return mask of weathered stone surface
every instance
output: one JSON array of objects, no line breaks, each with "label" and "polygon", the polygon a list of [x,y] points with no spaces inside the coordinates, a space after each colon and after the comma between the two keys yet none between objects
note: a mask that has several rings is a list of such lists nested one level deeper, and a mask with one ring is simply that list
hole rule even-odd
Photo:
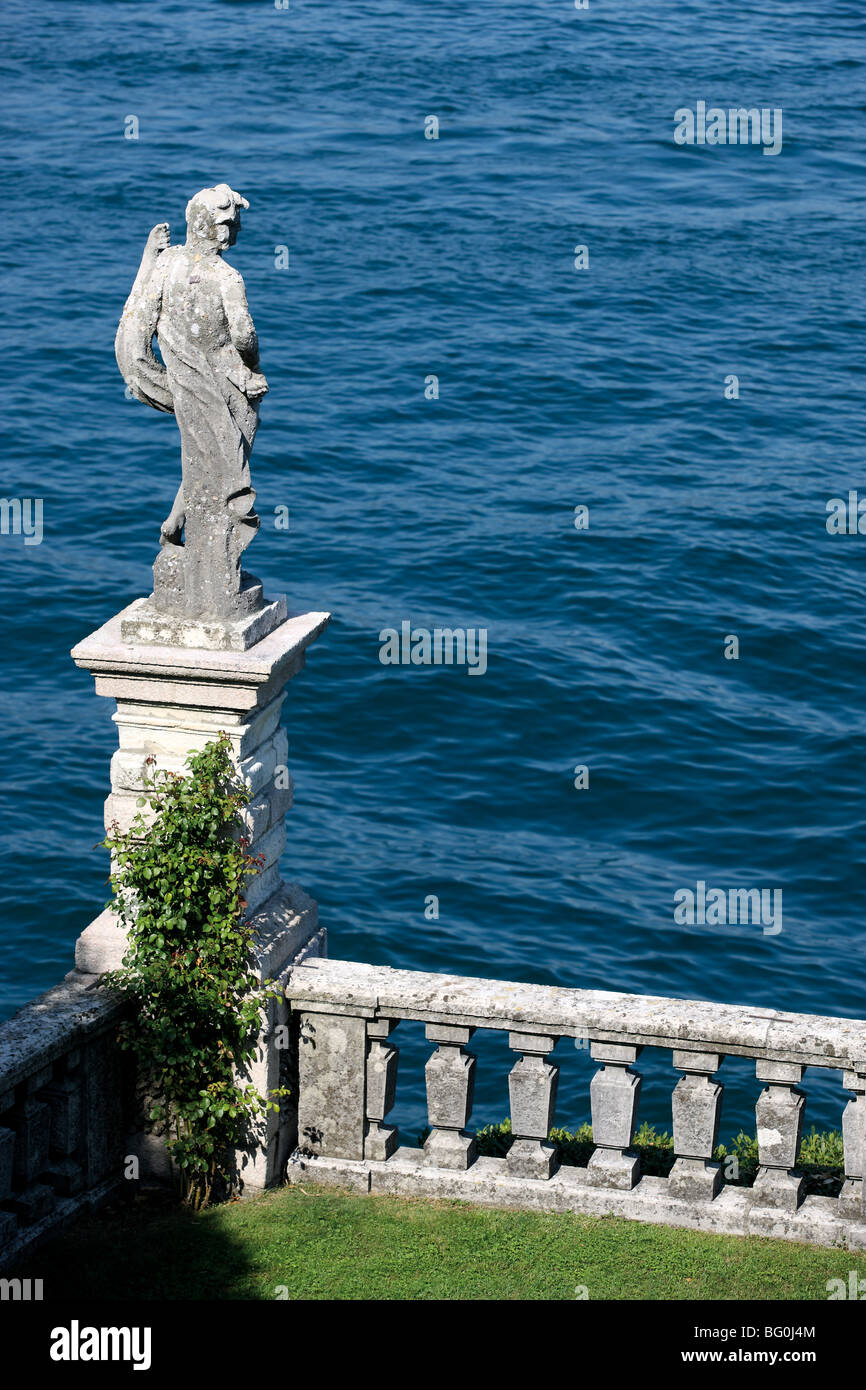
[{"label": "weathered stone surface", "polygon": [[693,1075],[682,1078],[675,1087],[672,1099],[675,1153],[686,1157],[711,1159],[718,1138],[719,1116],[722,1087],[712,1081],[705,1075]]},{"label": "weathered stone surface", "polygon": [[29,1099],[13,1110],[11,1123],[16,1135],[14,1155],[14,1177],[18,1183],[31,1184],[43,1172],[48,1160],[51,1116],[49,1107],[37,1101]]},{"label": "weathered stone surface", "polygon": [[116,915],[110,908],[106,908],[88,925],[77,939],[75,947],[75,961],[76,969],[86,975],[98,975],[103,972],[120,968],[127,945],[127,936]]},{"label": "weathered stone surface", "polygon": [[[860,1178],[864,1176],[863,1168],[864,1158],[864,1114],[866,1114],[866,1099],[862,1082],[866,1082],[866,1078],[858,1078],[861,1087],[848,1102],[843,1112],[842,1127],[844,1152],[845,1176],[850,1179]],[[854,1089],[853,1084],[849,1089]]]},{"label": "weathered stone surface", "polygon": [[157,703],[144,703],[136,701],[120,701],[113,719],[118,729],[120,750],[156,756],[183,757],[203,747],[221,733],[226,734],[236,763],[258,752],[277,732],[285,693],[284,689],[266,704],[243,712],[201,709],[164,701]]},{"label": "weathered stone surface", "polygon": [[428,1118],[432,1131],[424,1144],[426,1161],[439,1166],[465,1168],[474,1161],[477,1151],[475,1137],[464,1130],[472,1110],[476,1061],[475,1056],[464,1051],[463,1045],[471,1036],[473,1029],[441,1025],[427,1025],[426,1037],[439,1045],[425,1066]]},{"label": "weathered stone surface", "polygon": [[366,1075],[367,1097],[367,1120],[364,1143],[364,1157],[383,1160],[388,1158],[398,1145],[398,1133],[396,1127],[385,1125],[384,1121],[395,1101],[399,1049],[378,1036],[368,1037],[367,1071]]},{"label": "weathered stone surface", "polygon": [[427,1062],[425,1070],[429,1121],[431,1126],[458,1129],[465,1128],[472,1106],[476,1060],[474,1055],[465,1053],[461,1047],[448,1045],[443,1043]]},{"label": "weathered stone surface", "polygon": [[318,933],[318,911],[316,902],[296,883],[281,883],[279,888],[250,919],[253,934],[255,970],[261,981],[280,978]]},{"label": "weathered stone surface", "polygon": [[375,999],[382,1015],[457,1025],[580,1038],[626,1046],[646,1046],[756,1057],[842,1069],[866,1057],[866,1020],[788,1014],[751,1007],[588,990],[577,990],[329,961],[317,971],[300,968],[288,987],[298,1002],[332,1004],[345,997],[347,989]]},{"label": "weathered stone surface", "polygon": [[154,646],[145,647],[123,640],[122,624],[129,611],[125,609],[74,647],[71,654],[77,666],[90,671],[98,679],[97,694],[121,700],[165,702],[206,709],[247,710],[267,704],[302,666],[305,650],[325,628],[331,615],[321,612],[290,615],[285,622],[249,650],[241,652]]},{"label": "weathered stone surface", "polygon": [[[184,246],[170,246],[167,223],[152,228],[118,329],[115,346],[118,365],[132,393],[147,405],[176,414],[182,441],[182,482],[170,514],[162,526],[148,623],[140,620],[134,634],[137,642],[158,641],[167,634],[174,644],[207,646],[219,618],[230,624],[258,612],[262,606],[261,585],[241,572],[241,555],[259,527],[249,469],[249,457],[257,428],[259,403],[268,386],[258,367],[258,344],[240,275],[222,260],[223,252],[234,244],[240,227],[240,208],[249,204],[224,183],[197,193],[187,206],[187,237]],[[183,642],[169,619],[210,619],[199,624],[195,643]],[[153,353],[153,336],[158,338],[162,362]]]},{"label": "weathered stone surface", "polygon": [[7,1129],[0,1129],[0,1202],[4,1201],[8,1196],[12,1188],[14,1157],[14,1152],[16,1137],[15,1132]]},{"label": "weathered stone surface", "polygon": [[50,1158],[43,1175],[46,1183],[50,1185],[55,1192],[64,1196],[75,1195],[84,1189],[84,1173],[81,1165],[71,1158]]},{"label": "weathered stone surface", "polygon": [[549,1179],[558,1167],[558,1153],[554,1144],[536,1139],[515,1138],[506,1156],[506,1161],[509,1172],[516,1176],[532,1179]]},{"label": "weathered stone surface", "polygon": [[108,1178],[121,1178],[124,1130],[121,1054],[114,1035],[104,1033],[87,1041],[82,1061],[84,1087],[82,1160],[85,1185],[91,1188]]},{"label": "weathered stone surface", "polygon": [[640,1158],[628,1149],[596,1148],[587,1164],[586,1175],[587,1183],[594,1186],[627,1189],[634,1187],[640,1177]]},{"label": "weathered stone surface", "polygon": [[802,1132],[805,1094],[793,1087],[771,1084],[763,1090],[756,1105],[757,1136],[760,1162],[764,1167],[791,1169],[796,1164]]},{"label": "weathered stone surface", "polygon": [[81,1115],[82,1111],[82,1089],[80,1080],[69,1077],[54,1081],[39,1092],[39,1099],[50,1107],[50,1149],[53,1154],[66,1156],[75,1152],[82,1141]]},{"label": "weathered stone surface", "polygon": [[[239,772],[250,792],[251,802],[245,821],[250,853],[263,856],[262,870],[249,878],[246,891],[247,911],[272,944],[276,936],[267,917],[283,887],[278,864],[286,842],[284,815],[291,803],[291,785],[287,770],[288,738],[278,723],[287,681],[302,667],[306,648],[327,625],[328,614],[295,615],[246,652],[197,650],[138,645],[124,640],[122,613],[73,649],[76,663],[91,670],[97,678],[97,689],[119,701],[115,717],[122,745],[111,759],[112,794],[106,803],[106,825],[128,830],[140,808],[136,805],[155,769],[184,773],[187,755],[225,731]],[[83,932],[76,947],[76,967],[94,975],[119,966],[126,946],[124,937],[110,909],[100,914]],[[276,947],[281,969],[290,962]]]},{"label": "weathered stone surface", "polygon": [[544,1055],[526,1053],[515,1063],[509,1075],[509,1089],[512,1130],[515,1136],[525,1138],[546,1139],[553,1120],[559,1071],[558,1067],[547,1062]]},{"label": "weathered stone surface", "polygon": [[513,1034],[509,1036],[509,1045],[523,1054],[514,1065],[509,1075],[509,1089],[511,1122],[514,1141],[507,1155],[508,1168],[515,1173],[529,1177],[550,1177],[557,1165],[556,1147],[546,1141],[553,1121],[559,1072],[559,1067],[546,1061],[546,1054],[552,1050],[555,1040],[551,1037]]},{"label": "weathered stone surface", "polygon": [[[640,1078],[627,1070],[642,1045],[659,1045],[659,1034],[636,1029],[634,1015],[644,1018],[648,1001],[638,996],[604,996],[596,991],[570,991],[329,961],[312,961],[289,972],[286,994],[296,1008],[366,1017],[370,1029],[379,1018],[423,1019],[429,1037],[446,1039],[454,1055],[475,1026],[509,1030],[511,1043],[542,1057],[558,1035],[592,1038],[592,1055],[606,1065],[592,1083],[594,1132],[597,1147],[581,1180],[588,1186],[623,1191],[639,1186],[639,1158],[628,1149],[636,1121]],[[714,1229],[713,1209],[728,1198],[728,1188],[720,1192],[721,1170],[710,1158],[716,1142],[721,1088],[712,1078],[725,1052],[756,1056],[758,1075],[769,1083],[757,1106],[761,1169],[748,1199],[757,1228],[808,1240],[808,1228],[798,1222],[803,1183],[793,1167],[799,1144],[803,1099],[795,1087],[807,1065],[833,1066],[844,1071],[846,1086],[862,1095],[864,1022],[824,1019],[661,999],[659,1009],[677,1067],[687,1073],[673,1096],[677,1159],[666,1185],[672,1202],[706,1206],[705,1229]],[[854,1102],[847,1119],[850,1174],[841,1199],[825,1209],[808,1204],[810,1212],[823,1212],[838,1233],[838,1219],[849,1219],[846,1239],[856,1243],[863,1216],[863,1184],[853,1170],[862,1166],[863,1136]],[[434,1163],[465,1167],[473,1136],[462,1128],[469,1114],[437,1115],[438,1096],[433,1089],[431,1121],[450,1118],[452,1127],[437,1126],[425,1145],[424,1163],[429,1167],[438,1148],[442,1154]],[[514,1178],[528,1183],[546,1179],[549,1147],[536,1134],[521,1136],[506,1164]],[[615,1000],[601,1009],[599,998]],[[596,1022],[586,1026],[591,1009]]]},{"label": "weathered stone surface", "polygon": [[246,890],[247,914],[251,916],[259,915],[273,896],[280,891],[283,885],[278,864],[274,862],[266,868],[247,881]]},{"label": "weathered stone surface", "polygon": [[299,1147],[306,1152],[327,1154],[334,1157],[359,1159],[363,1157],[366,1104],[366,1029],[364,1020],[357,1017],[318,1014],[302,1015],[298,1059],[299,1078],[298,1109]]},{"label": "weathered stone surface", "polygon": [[38,1098],[38,1093],[51,1082],[53,1075],[53,1065],[47,1064],[30,1073],[26,1080],[26,1092],[28,1097]]},{"label": "weathered stone surface", "polygon": [[718,1138],[720,1111],[723,1087],[710,1078],[721,1062],[719,1056],[705,1055],[698,1064],[686,1061],[681,1054],[675,1053],[675,1065],[699,1065],[700,1070],[681,1078],[674,1090],[672,1100],[674,1147],[677,1158],[669,1178],[672,1193],[696,1200],[701,1193],[710,1201],[721,1187],[722,1177],[720,1166],[711,1162]]},{"label": "weathered stone surface", "polygon": [[47,1185],[33,1183],[25,1189],[13,1195],[9,1204],[22,1225],[29,1226],[53,1210],[56,1200],[56,1196],[53,1188]]},{"label": "weathered stone surface", "polygon": [[696,1158],[677,1157],[669,1176],[668,1183],[671,1194],[689,1201],[713,1200],[722,1187],[723,1179],[720,1164]]},{"label": "weathered stone surface", "polygon": [[426,1140],[424,1146],[425,1161],[434,1167],[462,1170],[468,1168],[477,1160],[477,1143],[475,1135],[465,1130],[439,1128],[433,1130]]},{"label": "weathered stone surface", "polygon": [[113,1027],[122,1012],[122,1001],[107,991],[97,988],[98,981],[92,976],[70,972],[62,983],[25,1006],[0,1026],[0,1090],[7,1091],[39,1073],[58,1059],[72,1055],[89,1039]]},{"label": "weathered stone surface", "polygon": [[185,618],[163,612],[155,607],[153,598],[138,600],[122,624],[122,635],[126,641],[155,645],[241,651],[248,650],[286,619],[287,611],[286,595],[280,595],[277,599],[267,602],[248,616],[229,621],[209,620],[203,617]]},{"label": "weathered stone surface", "polygon": [[753,1206],[770,1207],[789,1212],[795,1212],[800,1204],[803,1194],[805,1180],[802,1174],[780,1168],[763,1167],[759,1169],[751,1191]]},{"label": "weathered stone surface", "polygon": [[[254,875],[250,881],[250,885],[255,882],[255,877],[263,875],[268,868],[277,863],[285,847],[286,841],[286,829],[285,822],[281,819],[248,847],[249,852],[252,856],[261,858],[263,862],[258,875]],[[247,892],[248,899],[252,896]]]},{"label": "weathered stone surface", "polygon": [[597,1050],[593,1043],[592,1054],[594,1060],[604,1060],[603,1068],[593,1077],[590,1087],[593,1137],[596,1147],[625,1150],[631,1142],[637,1116],[641,1086],[641,1077],[630,1070],[624,1062],[609,1060],[606,1055],[611,1049],[603,1047]]}]

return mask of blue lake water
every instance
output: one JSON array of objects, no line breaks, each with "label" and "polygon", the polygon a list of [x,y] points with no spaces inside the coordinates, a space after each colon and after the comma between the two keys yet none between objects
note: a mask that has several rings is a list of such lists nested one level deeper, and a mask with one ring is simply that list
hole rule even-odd
[{"label": "blue lake water", "polygon": [[[866,536],[827,534],[826,501],[863,488],[866,16],[860,3],[591,3],[583,14],[565,0],[386,0],[374,5],[153,0],[149,5],[5,0],[0,21],[7,232],[0,252],[5,340],[3,494],[44,499],[43,543],[2,535],[3,932],[0,938],[0,1014],[5,1016],[70,969],[74,939],[105,902],[106,854],[98,849],[115,727],[68,648],[149,587],[157,536],[180,476],[176,423],[127,398],[113,356],[114,330],[150,226],[165,219],[182,239],[185,201],[199,188],[225,179],[251,201],[232,260],[245,278],[270,388],[252,461],[263,524],[248,563],[292,607],[334,612],[285,706],[296,795],[283,871],[317,897],[334,956],[407,967],[866,1016],[864,819]],[[402,623],[488,629],[488,672],[381,665],[378,632]],[[783,109],[783,150],[774,158],[755,146],[677,147],[673,112],[698,102]],[[677,925],[673,894],[697,883],[783,890],[783,930]],[[506,1046],[479,1036],[478,1120],[506,1114]],[[408,1034],[397,1115],[410,1129],[423,1123],[423,1039]],[[585,1118],[590,1063],[563,1046],[560,1123]],[[757,1088],[749,1067],[731,1065],[723,1133],[747,1121]],[[649,1059],[643,1115],[668,1125],[671,1058]],[[814,1076],[807,1122],[839,1124],[839,1080]],[[574,269],[575,245],[589,247],[589,269]],[[739,636],[739,660],[724,659],[726,636]],[[274,527],[277,507],[290,507],[290,531]],[[589,766],[589,788],[574,789],[576,765]],[[439,117],[439,140],[424,139],[427,116]],[[728,375],[739,376],[739,400],[724,398]],[[439,920],[424,919],[428,895],[439,897]],[[589,529],[574,529],[578,505],[589,506]],[[439,377],[439,400],[424,398],[428,376]]]}]

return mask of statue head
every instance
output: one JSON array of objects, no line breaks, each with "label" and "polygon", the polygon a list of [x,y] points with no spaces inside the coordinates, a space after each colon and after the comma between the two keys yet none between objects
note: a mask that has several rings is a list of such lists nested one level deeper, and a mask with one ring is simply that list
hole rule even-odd
[{"label": "statue head", "polygon": [[191,199],[186,208],[187,232],[187,242],[201,245],[203,249],[215,248],[220,251],[235,244],[240,226],[240,209],[249,207],[249,202],[226,184],[222,183],[202,190]]}]

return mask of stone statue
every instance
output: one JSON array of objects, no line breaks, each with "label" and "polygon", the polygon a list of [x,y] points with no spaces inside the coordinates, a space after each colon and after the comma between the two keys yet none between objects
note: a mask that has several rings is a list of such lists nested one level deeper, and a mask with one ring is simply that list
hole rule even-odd
[{"label": "stone statue", "polygon": [[[196,193],[186,208],[187,238],[183,246],[170,246],[168,224],[160,223],[151,231],[116,334],[115,351],[120,370],[132,394],[157,410],[175,413],[182,440],[182,482],[160,535],[161,549],[154,564],[154,593],[124,625],[124,635],[147,641],[246,648],[286,616],[264,602],[260,583],[241,569],[241,556],[259,525],[248,460],[257,429],[259,402],[269,387],[259,369],[257,336],[247,304],[242,276],[223,259],[223,252],[235,243],[240,226],[240,209],[250,204],[225,183]],[[162,361],[153,353],[156,336]]]}]

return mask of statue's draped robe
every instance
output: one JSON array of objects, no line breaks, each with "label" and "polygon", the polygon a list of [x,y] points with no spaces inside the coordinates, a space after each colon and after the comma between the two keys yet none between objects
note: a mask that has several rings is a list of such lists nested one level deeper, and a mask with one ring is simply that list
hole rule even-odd
[{"label": "statue's draped robe", "polygon": [[[186,520],[183,550],[167,545],[156,564],[155,598],[161,607],[175,608],[190,616],[201,614],[231,618],[242,615],[240,556],[258,527],[248,461],[258,422],[257,405],[249,401],[240,386],[246,366],[233,342],[226,306],[229,289],[246,309],[237,274],[218,257],[197,256],[185,247],[173,247],[160,254],[146,283],[130,296],[117,334],[116,351],[121,371],[138,399],[176,415],[182,441],[182,485]],[[151,343],[155,332],[164,366],[157,360]]]}]

